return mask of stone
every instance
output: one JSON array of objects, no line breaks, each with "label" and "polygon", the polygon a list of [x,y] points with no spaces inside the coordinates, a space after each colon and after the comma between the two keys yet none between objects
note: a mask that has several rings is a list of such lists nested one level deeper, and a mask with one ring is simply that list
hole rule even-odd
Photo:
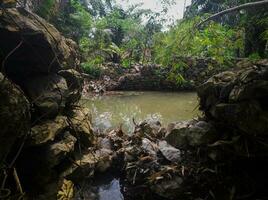
[{"label": "stone", "polygon": [[49,119],[53,118],[59,113],[60,109],[65,107],[67,97],[68,93],[68,89],[67,84],[64,78],[60,76],[55,74],[50,74],[52,75],[45,75],[32,77],[28,80],[26,80],[24,87],[24,89],[29,97],[31,101],[35,105],[36,109],[36,114],[42,118]]},{"label": "stone", "polygon": [[211,124],[204,121],[199,121],[190,126],[188,134],[188,141],[190,146],[194,146],[195,147],[203,145],[209,144],[214,141],[217,136],[216,131],[216,129]]},{"label": "stone", "polygon": [[161,128],[161,123],[157,120],[152,119],[148,119],[143,121],[138,125],[138,127],[139,131],[147,136],[155,138],[156,137],[159,135],[159,132]]},{"label": "stone", "polygon": [[109,168],[111,167],[112,162],[114,158],[114,155],[112,151],[105,149],[100,149],[95,151],[90,151],[89,153],[85,154],[80,158],[76,159],[74,164],[61,174],[62,177],[65,177],[71,180],[75,183],[78,183],[86,178],[91,178],[97,170],[99,172],[104,172]]},{"label": "stone", "polygon": [[167,132],[165,138],[165,139],[168,143],[169,144],[177,148],[179,148],[183,147],[188,144],[187,131],[189,129],[189,125],[188,122],[184,121],[183,122],[173,123],[168,125]]},{"label": "stone", "polygon": [[31,132],[29,140],[29,145],[33,146],[37,145],[41,145],[49,141],[53,141],[57,135],[58,135],[64,131],[68,126],[67,119],[65,116],[58,116],[53,120],[49,120],[43,121],[38,124],[37,124],[31,128]]},{"label": "stone", "polygon": [[267,122],[268,102],[267,104],[268,94],[268,75],[267,60],[261,60],[255,63],[251,62],[237,63],[242,66],[234,72],[229,71],[214,76],[210,79],[198,89],[198,93],[200,100],[200,109],[204,111],[206,118],[210,119],[220,126],[231,127],[240,132],[248,134],[246,135],[262,136],[266,135],[268,130]]},{"label": "stone", "polygon": [[65,132],[58,141],[54,141],[50,144],[47,146],[46,155],[44,159],[48,162],[50,167],[52,168],[57,165],[61,163],[64,159],[66,159],[69,154],[70,156],[70,153],[74,152],[75,142],[76,144],[77,139],[68,132]]},{"label": "stone", "polygon": [[166,135],[165,140],[171,145],[177,148],[180,148],[185,147],[188,145],[195,147],[208,144],[214,141],[217,135],[216,136],[216,131],[212,125],[204,121],[198,121],[193,120],[189,121],[180,122],[173,124],[169,125],[167,134]]},{"label": "stone", "polygon": [[162,181],[156,184],[154,184],[151,186],[151,190],[156,194],[158,194],[158,195],[166,198],[170,198],[172,199],[177,197],[183,194],[183,192],[179,190],[184,187],[182,187],[183,181],[182,177],[176,176],[169,179],[165,179]]},{"label": "stone", "polygon": [[68,116],[68,122],[72,133],[78,137],[81,143],[82,144],[86,147],[90,146],[95,143],[95,139],[96,139],[93,132],[93,128],[91,124],[91,114],[88,108],[76,107],[70,111],[69,110],[67,114]]},{"label": "stone", "polygon": [[0,72],[0,125],[1,129],[0,134],[0,166],[3,162],[10,151],[13,145],[18,138],[22,138],[29,132],[31,123],[30,106],[29,102],[20,88],[5,77]]},{"label": "stone", "polygon": [[77,71],[73,69],[70,69],[66,70],[62,70],[57,73],[66,79],[69,91],[67,99],[67,104],[71,105],[72,104],[77,103],[80,99],[82,94],[83,86],[83,79],[82,74]]},{"label": "stone", "polygon": [[[72,41],[63,37],[57,29],[42,18],[35,14],[22,8],[8,8],[4,10],[0,11],[0,37],[3,38],[0,42],[2,53],[4,57],[22,42],[19,48],[10,56],[8,61],[5,65],[7,74],[11,79],[18,83],[24,82],[24,78],[32,77],[38,74],[44,74],[55,73],[62,69],[74,68],[78,68],[79,63],[77,49],[77,45]],[[21,37],[23,37],[23,42],[21,41]]]},{"label": "stone", "polygon": [[170,145],[165,141],[159,141],[158,145],[159,147],[160,152],[161,152],[166,159],[170,161],[175,163],[181,161],[181,152],[180,150],[175,148]]}]

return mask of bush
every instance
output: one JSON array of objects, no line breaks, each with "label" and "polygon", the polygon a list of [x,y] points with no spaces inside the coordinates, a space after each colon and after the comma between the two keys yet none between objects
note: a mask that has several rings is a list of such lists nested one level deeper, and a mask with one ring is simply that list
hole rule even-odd
[{"label": "bush", "polygon": [[100,78],[101,74],[101,69],[98,64],[95,64],[93,60],[93,63],[92,61],[88,61],[88,62],[81,63],[82,69],[83,67],[84,72],[90,75],[94,78]]}]

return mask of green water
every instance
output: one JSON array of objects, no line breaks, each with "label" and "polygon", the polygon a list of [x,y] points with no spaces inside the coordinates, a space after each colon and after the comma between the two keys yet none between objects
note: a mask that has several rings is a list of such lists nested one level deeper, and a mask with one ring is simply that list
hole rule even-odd
[{"label": "green water", "polygon": [[147,119],[155,119],[160,121],[164,126],[171,122],[185,120],[190,119],[197,116],[198,112],[197,106],[198,102],[196,93],[190,92],[182,92],[178,93],[166,92],[121,92],[117,94],[100,96],[82,100],[82,103],[91,110],[93,119],[93,124],[96,129],[103,130],[118,127],[123,122],[123,130],[131,132],[134,127],[132,120],[134,118],[136,122],[138,122]]}]

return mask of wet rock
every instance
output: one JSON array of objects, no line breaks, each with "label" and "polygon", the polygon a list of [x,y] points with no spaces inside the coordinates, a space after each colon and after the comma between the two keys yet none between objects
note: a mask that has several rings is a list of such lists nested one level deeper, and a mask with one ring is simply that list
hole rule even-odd
[{"label": "wet rock", "polygon": [[41,122],[31,128],[31,132],[29,141],[29,145],[40,145],[45,143],[49,141],[53,141],[57,135],[58,135],[63,132],[63,130],[67,128],[68,124],[67,123],[67,118],[64,116],[58,116],[53,120],[49,120]]},{"label": "wet rock", "polygon": [[0,163],[2,163],[10,151],[12,146],[17,139],[22,137],[29,132],[30,128],[30,106],[28,101],[24,94],[17,85],[11,82],[5,77],[0,72],[0,125],[1,129],[0,134]]}]

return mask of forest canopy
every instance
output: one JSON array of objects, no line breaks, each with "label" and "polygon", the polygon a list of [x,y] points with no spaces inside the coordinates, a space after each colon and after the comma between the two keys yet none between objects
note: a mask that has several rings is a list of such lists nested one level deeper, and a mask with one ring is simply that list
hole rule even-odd
[{"label": "forest canopy", "polygon": [[66,1],[44,0],[36,9],[37,13],[51,22],[66,36],[75,40],[79,45],[82,56],[82,66],[86,72],[95,75],[99,73],[99,66],[105,63],[110,62],[119,63],[124,67],[128,67],[134,63],[156,63],[165,66],[182,67],[181,63],[177,61],[179,57],[209,57],[224,65],[227,62],[235,58],[248,57],[251,59],[258,59],[267,57],[268,21],[267,4],[263,6],[257,6],[247,9],[238,10],[234,12],[228,13],[204,24],[200,27],[196,27],[201,21],[214,14],[223,10],[254,1],[249,1],[241,0],[237,1],[229,0],[209,1],[199,0],[193,0],[191,4],[185,8],[184,17],[168,27],[165,26],[166,16],[169,7],[173,5],[174,1],[165,0],[161,1],[163,10],[160,12],[155,12],[151,10],[142,8],[140,4],[134,5],[124,8],[112,0],[72,0]]}]

